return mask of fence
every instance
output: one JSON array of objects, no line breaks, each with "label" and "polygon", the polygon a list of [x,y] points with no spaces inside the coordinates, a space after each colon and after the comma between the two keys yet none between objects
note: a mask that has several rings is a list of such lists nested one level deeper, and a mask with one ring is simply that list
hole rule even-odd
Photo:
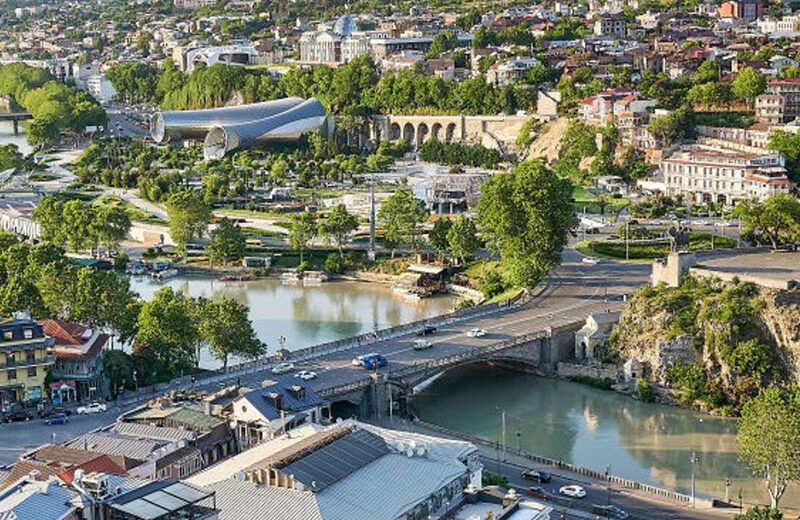
[{"label": "fence", "polygon": [[[603,472],[530,453],[524,450],[514,450],[509,451],[514,454],[539,464],[559,469],[605,482],[629,489],[638,490],[683,504],[689,504],[692,500],[691,496],[681,493],[667,490],[662,488],[612,475]],[[444,427],[435,424],[419,421],[418,424],[423,427],[452,437],[469,441],[476,445],[494,449],[498,445],[490,441],[476,437]]]}]

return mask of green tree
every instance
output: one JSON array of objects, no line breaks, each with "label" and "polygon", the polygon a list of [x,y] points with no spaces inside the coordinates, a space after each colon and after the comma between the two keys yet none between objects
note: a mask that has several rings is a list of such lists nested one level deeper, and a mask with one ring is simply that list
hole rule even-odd
[{"label": "green tree", "polygon": [[112,271],[100,271],[89,268],[83,268],[78,271],[74,289],[72,295],[73,301],[70,307],[70,319],[87,325],[105,327],[119,330],[120,319],[125,312],[128,305],[133,302],[135,295],[129,288],[129,278],[121,277]]},{"label": "green tree", "polygon": [[794,386],[787,390],[771,387],[762,390],[757,397],[745,403],[738,424],[738,447],[740,459],[748,463],[755,474],[763,479],[769,495],[772,508],[776,508],[789,483],[800,481],[800,388]]},{"label": "green tree", "polygon": [[212,214],[210,206],[193,190],[183,190],[172,193],[167,200],[167,211],[172,239],[176,243],[179,254],[185,256],[186,246],[192,239],[202,237],[206,231]]},{"label": "green tree", "polygon": [[318,230],[315,217],[312,213],[303,212],[291,216],[290,223],[289,244],[292,249],[300,252],[300,263],[303,264],[304,253],[311,241],[316,237]]},{"label": "green tree", "polygon": [[[378,218],[382,221],[385,232],[385,240],[391,245],[409,244],[416,254],[418,249],[422,223],[427,219],[427,213],[422,202],[417,200],[409,190],[397,190],[383,202],[378,213]],[[392,255],[394,255],[394,247],[392,247]]]},{"label": "green tree", "polygon": [[64,233],[63,222],[62,218],[63,214],[63,203],[52,195],[45,195],[39,201],[33,213],[32,217],[40,226],[40,239],[47,242],[51,242],[58,245],[63,245],[67,242]]},{"label": "green tree", "polygon": [[90,225],[90,231],[92,236],[96,242],[109,250],[116,249],[122,241],[126,238],[131,226],[131,220],[124,208],[116,206],[103,205],[98,207],[94,213],[94,218]]},{"label": "green tree", "polygon": [[340,257],[344,257],[343,247],[348,241],[352,233],[358,229],[358,220],[357,216],[349,213],[344,204],[339,204],[330,211],[320,223],[319,228],[320,234],[330,242],[335,243],[338,249]]},{"label": "green tree", "polygon": [[23,311],[27,311],[35,318],[47,317],[47,311],[40,294],[34,283],[23,275],[17,275],[9,279],[7,283],[0,287],[0,314],[7,316],[14,312]]},{"label": "green tree", "polygon": [[149,358],[155,362],[154,372],[164,374],[176,374],[183,370],[190,371],[196,363],[195,347],[200,337],[197,325],[189,311],[186,299],[182,293],[174,291],[170,286],[156,291],[152,300],[143,304],[137,319],[137,329],[133,353]]},{"label": "green tree", "polygon": [[744,67],[738,74],[731,86],[732,93],[738,99],[746,101],[749,110],[755,98],[766,90],[766,79],[754,69],[751,67]]},{"label": "green tree", "polygon": [[762,508],[756,505],[756,507],[748,509],[746,513],[734,515],[731,520],[783,520],[783,514],[776,508],[766,507]]},{"label": "green tree", "polygon": [[76,252],[95,246],[95,241],[93,238],[91,230],[95,217],[95,212],[93,207],[79,200],[71,200],[63,204],[62,220],[61,224],[64,237],[68,246],[72,251]]},{"label": "green tree", "polygon": [[22,168],[25,164],[24,156],[19,152],[18,147],[14,144],[8,144],[4,145],[0,145],[0,172],[9,169],[17,169]]},{"label": "green tree", "polygon": [[462,215],[452,224],[447,234],[447,238],[450,252],[454,257],[460,259],[461,263],[482,245],[477,235],[477,228],[473,220]]},{"label": "green tree", "polygon": [[426,58],[436,58],[444,52],[457,48],[459,45],[458,39],[454,31],[450,30],[445,30],[436,34],[426,54]]},{"label": "green tree", "polygon": [[473,6],[467,13],[461,16],[457,17],[456,21],[456,25],[466,32],[469,32],[473,27],[481,22],[481,12],[477,8]]},{"label": "green tree", "polygon": [[203,318],[199,328],[201,336],[209,345],[210,350],[213,356],[223,363],[223,369],[227,368],[229,357],[232,355],[248,359],[254,359],[266,353],[266,345],[258,339],[248,316],[248,308],[230,297],[224,296],[219,300],[205,304],[202,314]]},{"label": "green tree", "polygon": [[246,239],[239,225],[224,217],[211,232],[210,242],[206,249],[209,259],[212,264],[226,263],[232,261],[236,261],[240,260],[244,257],[246,249]]},{"label": "green tree", "polygon": [[123,385],[133,385],[133,375],[134,365],[130,355],[121,350],[107,350],[103,352],[103,367],[105,376],[109,382],[109,387],[112,398],[116,398],[119,393],[123,388]]},{"label": "green tree", "polygon": [[428,236],[431,246],[437,251],[440,260],[449,248],[448,233],[452,226],[452,221],[444,217],[440,217],[434,222],[433,229],[429,232]]},{"label": "green tree", "polygon": [[493,176],[482,186],[482,196],[478,205],[478,218],[490,240],[491,247],[500,254],[504,271],[513,284],[532,289],[543,279],[550,270],[560,264],[562,251],[577,224],[571,201],[572,185],[569,180],[560,178],[540,160],[523,162],[511,172]]},{"label": "green tree", "polygon": [[779,131],[775,131],[770,134],[769,148],[782,154],[786,159],[786,163],[790,178],[796,181],[800,180],[800,133],[795,133]]},{"label": "green tree", "polygon": [[734,215],[742,220],[744,225],[743,230],[743,235],[752,237],[757,241],[763,239],[769,241],[775,250],[781,245],[796,240],[800,237],[800,202],[795,196],[787,194],[776,194],[761,202],[754,200],[742,200],[734,210]]}]

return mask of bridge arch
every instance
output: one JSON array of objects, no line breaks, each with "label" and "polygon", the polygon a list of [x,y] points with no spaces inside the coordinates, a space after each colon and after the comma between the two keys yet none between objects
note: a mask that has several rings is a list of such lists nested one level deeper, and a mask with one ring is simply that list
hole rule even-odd
[{"label": "bridge arch", "polygon": [[409,122],[406,122],[403,128],[403,134],[402,136],[405,141],[411,145],[415,144],[415,130],[413,124]]},{"label": "bridge arch", "polygon": [[446,128],[445,139],[445,141],[450,142],[454,141],[456,130],[456,124],[454,123],[449,123]]},{"label": "bridge arch", "polygon": [[389,130],[389,139],[392,141],[398,141],[402,136],[401,126],[397,123],[391,123]]},{"label": "bridge arch", "polygon": [[431,138],[441,140],[441,136],[440,135],[442,132],[442,124],[438,122],[435,122],[431,127]]},{"label": "bridge arch", "polygon": [[417,147],[419,147],[428,139],[429,135],[429,129],[426,123],[423,122],[418,125],[416,135],[417,133]]}]

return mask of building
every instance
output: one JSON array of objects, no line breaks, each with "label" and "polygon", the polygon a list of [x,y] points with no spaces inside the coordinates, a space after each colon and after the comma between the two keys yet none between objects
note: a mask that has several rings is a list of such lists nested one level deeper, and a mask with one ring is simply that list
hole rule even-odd
[{"label": "building", "polygon": [[282,436],[259,445],[190,478],[189,483],[215,493],[221,520],[239,520],[243,518],[257,518],[264,520],[295,518],[307,520],[380,520],[440,517],[463,505],[463,492],[469,488],[480,489],[482,470],[476,446],[466,442],[380,428],[354,421],[346,421],[327,428],[311,424],[292,431],[290,436]]},{"label": "building", "polygon": [[52,380],[50,384],[52,400],[57,403],[99,399],[106,395],[102,355],[110,336],[99,330],[86,327],[78,324],[54,320],[44,320],[42,324],[45,334],[54,339],[55,363],[51,370]]},{"label": "building", "polygon": [[724,19],[731,19],[740,20],[748,22],[762,18],[763,14],[763,5],[761,0],[730,0],[723,3],[719,9],[719,16]]},{"label": "building", "polygon": [[342,63],[342,38],[338,35],[329,31],[323,31],[321,32],[308,32],[303,34],[299,40],[300,54],[300,61],[307,63],[320,63],[335,64]]},{"label": "building", "polygon": [[45,398],[45,380],[48,371],[55,361],[55,355],[51,352],[55,341],[45,335],[42,325],[28,318],[9,318],[0,322],[0,361],[4,361],[0,366],[0,403],[4,409],[13,402],[37,402]]},{"label": "building", "polygon": [[230,403],[226,410],[231,418],[231,422],[236,424],[236,433],[241,448],[265,441],[307,422],[318,423],[330,418],[329,404],[318,397],[314,391],[300,378],[291,378],[287,380],[266,382],[262,389],[248,391]]},{"label": "building", "polygon": [[116,92],[111,82],[106,79],[104,75],[97,74],[87,77],[86,84],[88,92],[102,105],[108,104],[114,99]]},{"label": "building", "polygon": [[486,78],[488,82],[496,85],[504,85],[511,82],[524,79],[527,75],[530,69],[542,63],[535,58],[517,58],[500,63],[496,63],[490,66],[486,73]]},{"label": "building", "polygon": [[800,116],[800,78],[774,78],[769,80],[766,92],[756,97],[755,109],[758,120],[762,122],[775,124],[791,122]]},{"label": "building", "polygon": [[205,7],[212,7],[217,5],[217,0],[174,0],[174,6],[176,9],[195,10]]},{"label": "building", "polygon": [[608,39],[624,39],[626,35],[626,22],[623,17],[616,15],[602,15],[594,22],[594,34],[597,36]]},{"label": "building", "polygon": [[18,234],[31,239],[38,239],[40,232],[40,228],[39,223],[32,219],[32,214],[36,207],[35,203],[31,201],[23,201],[19,202],[6,202],[0,203],[0,230],[11,233]]},{"label": "building", "polygon": [[587,318],[585,325],[575,333],[575,358],[579,360],[588,359],[594,359],[599,356],[597,349],[602,346],[607,342],[619,320],[619,312],[609,312],[605,313],[600,313],[590,314]]},{"label": "building", "polygon": [[780,154],[772,153],[756,154],[697,144],[682,147],[661,162],[660,171],[664,178],[666,195],[673,196],[681,194],[699,204],[713,202],[728,206],[734,205],[736,201],[751,198],[763,199],[777,193],[787,193],[795,186],[788,178],[784,163],[784,159]]},{"label": "building", "polygon": [[73,69],[71,60],[64,58],[53,58],[49,59],[40,59],[24,60],[8,59],[0,60],[0,65],[4,65],[12,63],[20,62],[32,67],[46,69],[58,81],[62,83],[73,79],[72,73]]}]

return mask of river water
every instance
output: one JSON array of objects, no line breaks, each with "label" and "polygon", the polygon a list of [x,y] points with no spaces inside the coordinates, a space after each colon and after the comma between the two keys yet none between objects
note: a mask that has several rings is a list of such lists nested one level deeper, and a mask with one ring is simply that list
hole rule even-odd
[{"label": "river water", "polygon": [[20,130],[19,135],[14,135],[13,128],[13,123],[9,121],[0,121],[0,145],[10,144],[16,144],[20,152],[24,154],[29,154],[32,150],[31,146],[28,144],[26,136],[24,132],[24,125],[20,123],[19,130]]},{"label": "river water", "polygon": [[[735,499],[741,486],[745,500],[769,502],[762,482],[753,478],[747,467],[736,459],[736,420],[707,416],[678,408],[651,403],[643,403],[623,395],[567,381],[553,380],[484,365],[472,365],[447,373],[415,397],[413,405],[423,420],[494,441],[501,440],[501,414],[495,407],[505,408],[507,415],[507,446],[516,448],[518,431],[520,447],[530,452],[602,471],[608,467],[612,474],[687,493],[691,490],[691,455],[695,450],[700,461],[697,467],[697,496],[725,497],[725,477],[731,477],[730,495]],[[788,489],[781,502],[786,506],[800,506],[800,488]]]},{"label": "river water", "polygon": [[[250,307],[250,317],[258,337],[268,345],[269,353],[274,354],[279,347],[279,337],[285,337],[285,349],[294,350],[451,312],[456,300],[449,296],[443,295],[414,302],[395,295],[387,285],[356,282],[328,282],[314,286],[286,284],[277,279],[269,278],[237,283],[221,282],[210,276],[180,276],[161,282],[153,281],[143,277],[131,278],[131,288],[146,300],[152,299],[153,293],[162,287],[169,286],[190,296],[218,297],[224,294]],[[202,368],[216,368],[221,365],[204,350],[199,361]]]}]

